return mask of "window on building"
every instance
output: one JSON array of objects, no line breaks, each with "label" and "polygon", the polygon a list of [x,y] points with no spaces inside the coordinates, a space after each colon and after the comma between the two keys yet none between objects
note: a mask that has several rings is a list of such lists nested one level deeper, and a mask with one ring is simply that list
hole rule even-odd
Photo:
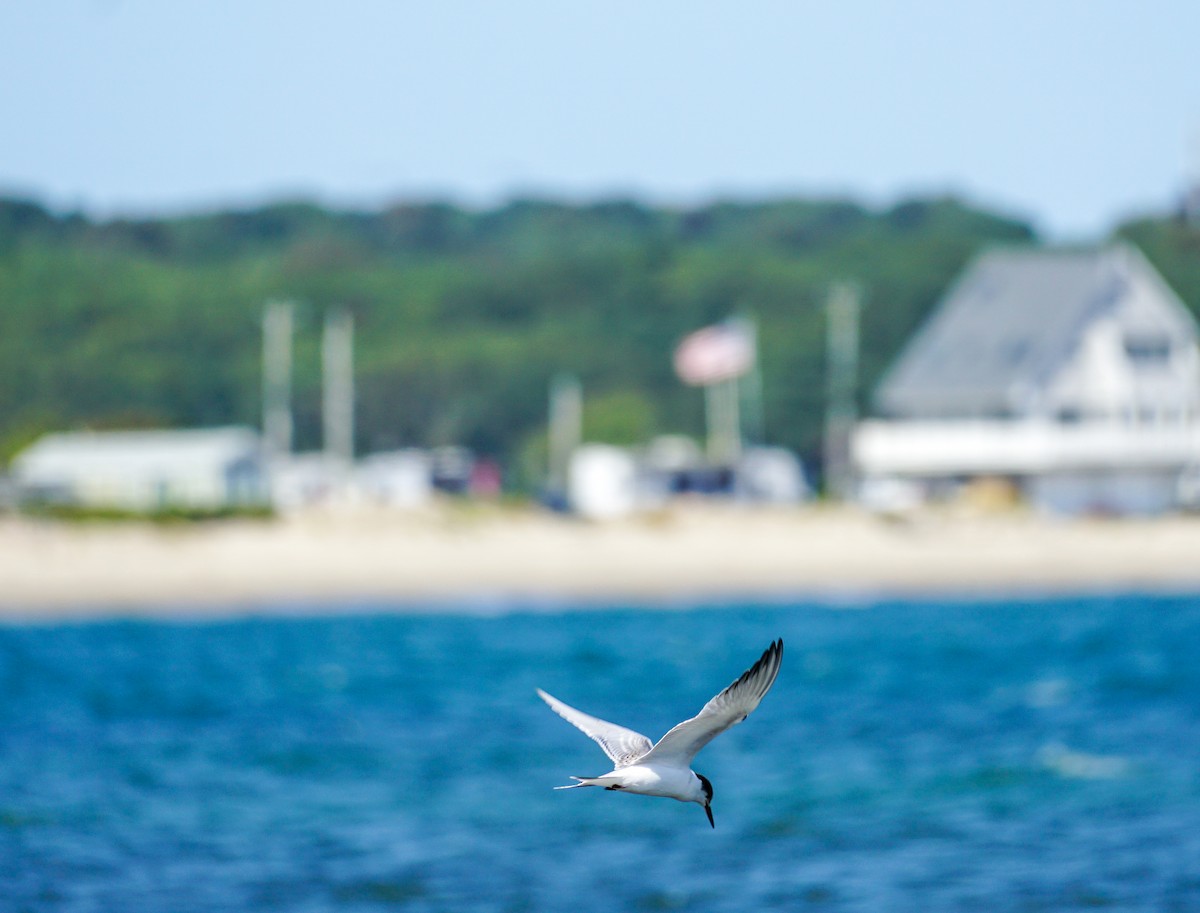
[{"label": "window on building", "polygon": [[1171,341],[1165,337],[1153,336],[1127,336],[1124,340],[1124,346],[1127,356],[1137,367],[1149,367],[1165,365],[1169,361],[1171,353]]},{"label": "window on building", "polygon": [[1082,412],[1079,408],[1071,406],[1065,406],[1058,409],[1056,416],[1059,423],[1068,425],[1079,424],[1083,421],[1083,416]]}]

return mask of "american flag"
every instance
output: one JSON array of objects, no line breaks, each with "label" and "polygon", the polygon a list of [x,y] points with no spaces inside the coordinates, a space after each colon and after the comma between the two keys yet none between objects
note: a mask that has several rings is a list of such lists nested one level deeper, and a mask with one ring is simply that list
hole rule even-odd
[{"label": "american flag", "polygon": [[674,356],[674,367],[681,380],[690,385],[702,386],[741,376],[753,367],[755,360],[754,334],[749,324],[742,320],[731,320],[703,328],[688,335],[677,346]]}]

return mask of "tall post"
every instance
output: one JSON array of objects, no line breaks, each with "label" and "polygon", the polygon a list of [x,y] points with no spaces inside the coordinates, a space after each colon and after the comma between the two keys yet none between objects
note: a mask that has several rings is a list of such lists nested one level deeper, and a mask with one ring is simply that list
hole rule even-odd
[{"label": "tall post", "polygon": [[293,429],[290,403],[291,387],[293,319],[294,307],[292,301],[268,301],[263,314],[263,346],[262,411],[263,431],[268,461],[273,462],[287,457],[291,453]]},{"label": "tall post", "polygon": [[685,337],[675,348],[674,363],[676,372],[686,384],[704,387],[709,463],[731,469],[740,459],[742,441],[740,411],[739,378],[755,367],[757,359],[755,332],[752,322],[742,317],[697,330]]},{"label": "tall post", "polygon": [[738,377],[731,377],[705,385],[706,418],[708,429],[708,458],[711,463],[720,466],[730,467],[736,464],[741,454],[741,440]]},{"label": "tall post", "polygon": [[853,496],[854,468],[852,464],[851,443],[857,412],[855,397],[857,384],[860,310],[860,290],[856,283],[842,282],[833,286],[827,304],[827,398],[824,443],[824,473],[826,494],[844,502]]},{"label": "tall post", "polygon": [[573,375],[562,374],[555,377],[551,383],[549,413],[549,467],[548,490],[552,497],[565,499],[568,493],[568,477],[571,457],[582,441],[582,391],[579,379]]},{"label": "tall post", "polygon": [[742,320],[746,328],[754,355],[753,365],[746,374],[739,390],[739,401],[742,407],[742,425],[745,431],[745,436],[753,445],[763,445],[766,441],[763,402],[761,364],[758,349],[758,338],[757,321],[752,317],[743,315]]},{"label": "tall post", "polygon": [[324,447],[327,459],[341,470],[348,470],[353,461],[354,446],[353,317],[347,310],[337,310],[328,315],[325,321],[322,344],[323,386],[323,419]]}]

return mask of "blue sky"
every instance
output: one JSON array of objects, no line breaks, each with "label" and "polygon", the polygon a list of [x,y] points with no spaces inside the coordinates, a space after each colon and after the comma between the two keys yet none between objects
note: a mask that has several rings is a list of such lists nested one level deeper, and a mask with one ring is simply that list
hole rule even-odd
[{"label": "blue sky", "polygon": [[40,0],[0,5],[0,190],[31,195],[59,208],[81,207],[99,215],[176,212],[300,195],[335,204],[374,206],[398,198],[448,198],[479,206],[530,193],[576,200],[625,194],[680,205],[727,197],[847,195],[878,206],[912,194],[955,192],[978,204],[1030,219],[1052,239],[1085,240],[1102,236],[1123,216],[1168,210],[1200,164],[1200,4],[1193,0],[945,0],[715,3],[608,0],[604,3],[341,0]]}]

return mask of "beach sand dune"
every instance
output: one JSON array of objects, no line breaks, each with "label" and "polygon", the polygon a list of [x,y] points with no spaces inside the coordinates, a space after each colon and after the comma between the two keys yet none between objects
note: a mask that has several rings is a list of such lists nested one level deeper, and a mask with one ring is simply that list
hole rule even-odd
[{"label": "beach sand dune", "polygon": [[1200,587],[1200,518],[1178,517],[1149,520],[1054,520],[1017,512],[997,516],[935,511],[897,521],[835,508],[752,509],[730,505],[685,505],[620,522],[590,523],[531,510],[450,504],[408,515],[363,507],[315,510],[270,521],[234,521],[167,527],[144,524],[69,524],[12,517],[0,521],[0,612],[10,617],[57,617],[117,613],[228,612],[329,606],[330,602],[388,602],[429,606],[465,600],[545,599],[666,601],[740,596],[934,591],[988,594],[1022,589],[1073,590]]}]

